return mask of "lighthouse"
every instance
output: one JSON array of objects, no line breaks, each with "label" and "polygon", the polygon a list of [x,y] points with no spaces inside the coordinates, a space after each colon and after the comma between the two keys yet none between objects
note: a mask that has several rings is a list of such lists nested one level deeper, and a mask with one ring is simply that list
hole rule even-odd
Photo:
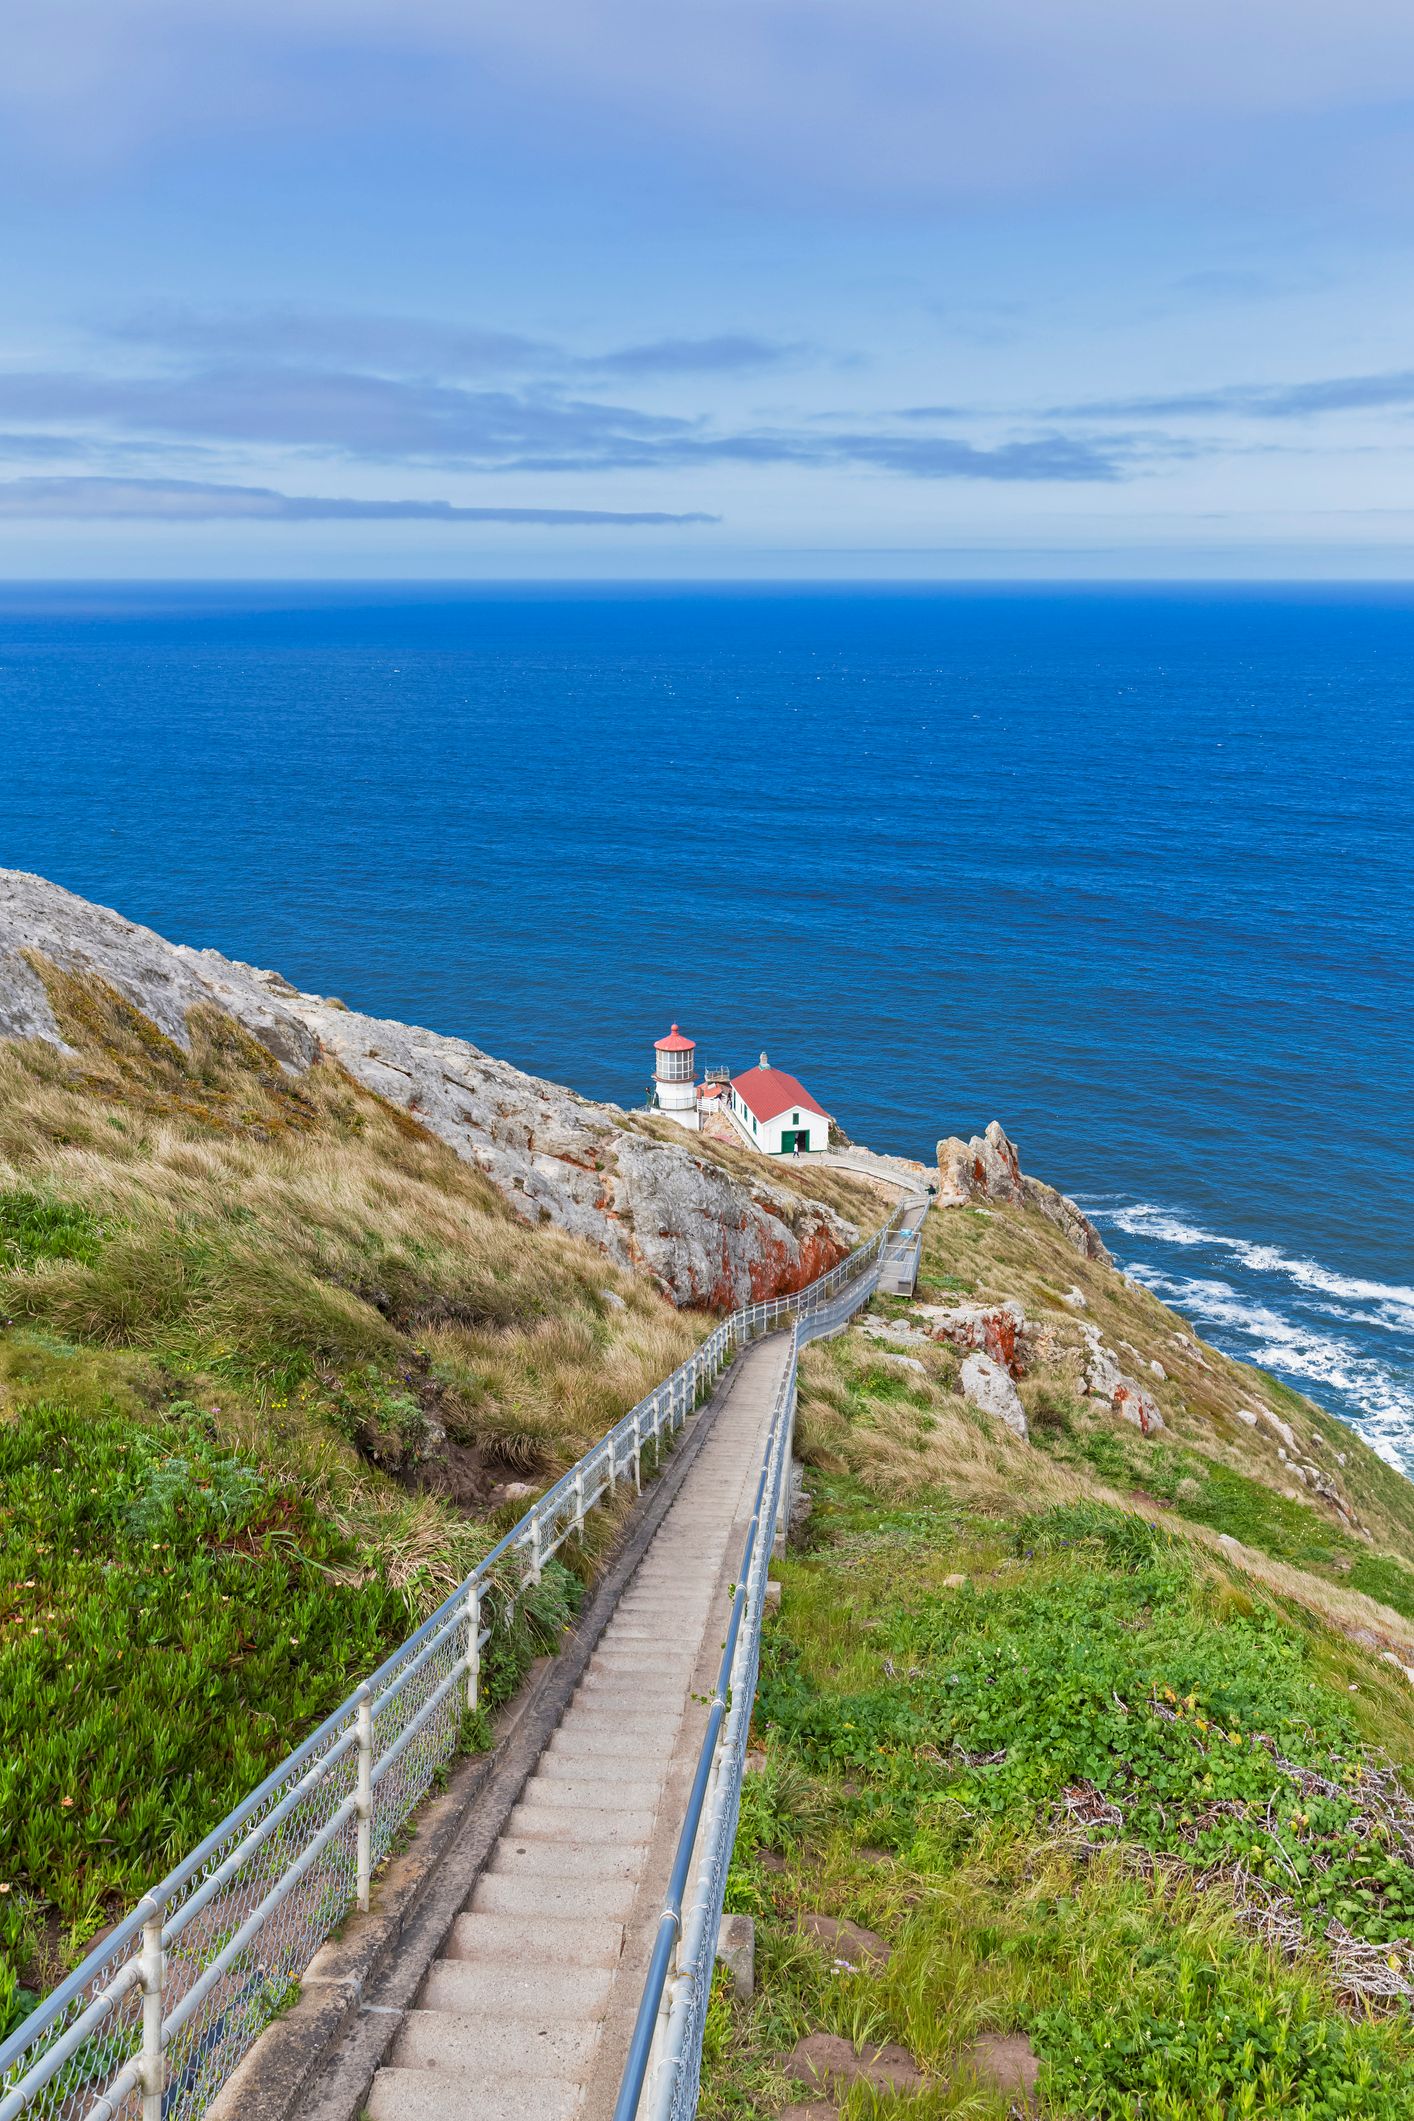
[{"label": "lighthouse", "polygon": [[655,1042],[655,1093],[657,1109],[685,1128],[696,1132],[699,1124],[695,1083],[695,1041],[681,1033],[675,1022],[667,1035]]}]

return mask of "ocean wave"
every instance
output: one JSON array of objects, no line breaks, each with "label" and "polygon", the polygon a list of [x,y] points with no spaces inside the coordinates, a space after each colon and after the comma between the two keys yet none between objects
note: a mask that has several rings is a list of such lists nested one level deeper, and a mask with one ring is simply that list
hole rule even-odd
[{"label": "ocean wave", "polygon": [[1210,1329],[1213,1343],[1229,1354],[1254,1363],[1308,1390],[1347,1420],[1386,1460],[1407,1473],[1414,1470],[1414,1371],[1394,1367],[1342,1334],[1325,1328],[1306,1313],[1293,1314],[1248,1297],[1223,1278],[1169,1271],[1148,1261],[1129,1261],[1126,1271],[1194,1323]]},{"label": "ocean wave", "polygon": [[1140,1201],[1109,1205],[1099,1200],[1081,1204],[1096,1222],[1133,1237],[1146,1238],[1183,1249],[1205,1248],[1228,1257],[1254,1273],[1281,1277],[1300,1291],[1346,1302],[1371,1304],[1380,1308],[1382,1324],[1414,1329],[1414,1287],[1345,1274],[1312,1260],[1286,1254],[1277,1247],[1206,1229],[1161,1204]]}]

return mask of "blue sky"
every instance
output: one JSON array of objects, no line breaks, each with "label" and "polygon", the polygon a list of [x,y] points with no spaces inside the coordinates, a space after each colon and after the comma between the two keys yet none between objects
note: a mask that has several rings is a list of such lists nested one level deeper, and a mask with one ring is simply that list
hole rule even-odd
[{"label": "blue sky", "polygon": [[1414,9],[1380,0],[1067,0],[518,0],[11,0],[0,36],[0,154],[5,300],[0,316],[0,573],[12,576],[749,577],[1183,576],[1404,577],[1414,570]]}]

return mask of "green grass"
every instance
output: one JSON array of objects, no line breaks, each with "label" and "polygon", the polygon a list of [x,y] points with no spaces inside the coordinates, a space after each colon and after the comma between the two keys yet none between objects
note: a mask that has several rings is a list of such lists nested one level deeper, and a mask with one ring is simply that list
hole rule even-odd
[{"label": "green grass", "polygon": [[1043,1392],[1032,1416],[1036,1444],[1064,1462],[1087,1468],[1111,1486],[1137,1486],[1168,1505],[1179,1517],[1236,1539],[1244,1545],[1332,1582],[1343,1582],[1414,1620],[1414,1571],[1389,1555],[1378,1555],[1306,1503],[1290,1499],[1263,1482],[1171,1441],[1141,1442],[1126,1430],[1081,1419],[1079,1409]]},{"label": "green grass", "polygon": [[[74,1423],[72,1407],[32,1405],[0,1430],[0,2035],[91,1934],[178,1860],[410,1631],[416,1609],[300,1494],[224,1448],[194,1406],[177,1404],[155,1420],[112,1408]],[[508,1697],[533,1656],[552,1646],[579,1603],[580,1585],[557,1563],[548,1565],[540,1587],[488,1644],[481,1688],[486,1711]]]},{"label": "green grass", "polygon": [[99,1220],[84,1207],[24,1188],[0,1189],[0,1268],[30,1267],[41,1261],[76,1261],[86,1265],[97,1259],[103,1232]]},{"label": "green grass", "polygon": [[[852,2092],[845,2115],[1004,2116],[1007,2102],[971,2074],[967,2043],[985,2031],[1025,2033],[1040,2060],[1043,2113],[1091,2121],[1226,2121],[1229,2115],[1390,2121],[1414,2107],[1414,2039],[1404,2011],[1378,2023],[1344,2007],[1324,1955],[1331,1920],[1398,1959],[1414,1926],[1414,1874],[1370,1814],[1367,1743],[1384,1735],[1398,1753],[1408,1724],[1380,1713],[1380,1681],[1370,1661],[1137,1516],[1093,1502],[1058,1506],[1017,1522],[988,1518],[938,1492],[888,1504],[857,1480],[816,1476],[810,1550],[783,1563],[784,1604],[769,1631],[755,1725],[768,1765],[747,1782],[728,1905],[757,1919],[759,1995],[748,2008],[713,1996],[704,2116],[735,2120],[804,2096],[781,2062],[801,2033],[828,2029],[860,2043],[902,2042],[930,2076],[930,2089],[909,2100]],[[810,1909],[865,1923],[893,1948],[886,1970],[850,1973],[798,1931]],[[1239,1908],[1265,1892],[1280,1894],[1305,1929],[1305,1954],[1293,1961],[1264,1949]],[[1088,1825],[1066,1825],[1066,1795],[1084,1800]]]}]

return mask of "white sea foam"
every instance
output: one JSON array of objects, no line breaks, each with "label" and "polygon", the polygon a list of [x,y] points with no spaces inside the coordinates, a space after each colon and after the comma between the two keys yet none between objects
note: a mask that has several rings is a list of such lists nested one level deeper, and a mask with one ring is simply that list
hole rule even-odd
[{"label": "white sea foam", "polygon": [[1276,1248],[1210,1230],[1186,1215],[1152,1202],[1110,1199],[1083,1203],[1095,1221],[1149,1253],[1136,1259],[1121,1242],[1127,1271],[1207,1331],[1222,1350],[1276,1372],[1348,1419],[1385,1459],[1414,1475],[1414,1288],[1346,1274]]},{"label": "white sea foam", "polygon": [[1300,1289],[1338,1299],[1376,1305],[1400,1327],[1414,1327],[1414,1287],[1345,1274],[1308,1259],[1290,1256],[1276,1247],[1208,1230],[1157,1204],[1140,1201],[1114,1207],[1096,1203],[1086,1209],[1093,1219],[1132,1236],[1148,1237],[1182,1248],[1202,1247],[1226,1253],[1254,1273],[1278,1275]]}]

